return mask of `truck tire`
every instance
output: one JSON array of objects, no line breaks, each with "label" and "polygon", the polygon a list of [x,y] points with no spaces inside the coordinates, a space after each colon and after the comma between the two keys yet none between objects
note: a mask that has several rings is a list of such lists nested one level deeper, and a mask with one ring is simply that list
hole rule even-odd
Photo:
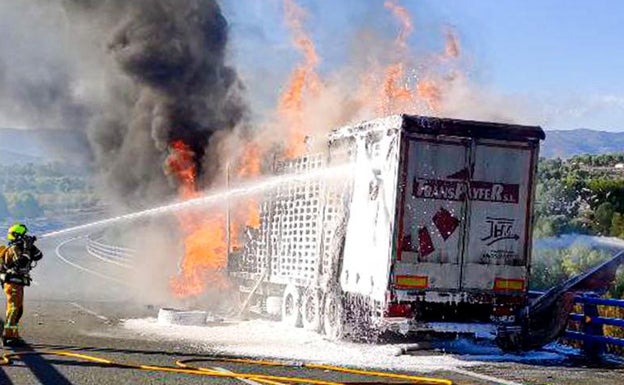
[{"label": "truck tire", "polygon": [[301,309],[303,329],[317,331],[321,331],[322,310],[321,306],[322,302],[322,294],[320,290],[316,288],[308,288],[305,292],[303,296]]},{"label": "truck tire", "polygon": [[299,288],[293,285],[287,285],[283,295],[282,300],[281,314],[282,322],[290,326],[297,327],[301,327],[301,292]]},{"label": "truck tire", "polygon": [[323,319],[324,333],[331,340],[339,340],[343,338],[345,333],[345,317],[344,308],[341,295],[338,291],[332,291],[327,294],[325,299]]},{"label": "truck tire", "polygon": [[346,301],[345,308],[345,317],[348,321],[349,325],[348,338],[358,342],[369,343],[375,343],[379,337],[379,330],[373,326],[373,312],[371,303],[368,299],[361,295],[356,295],[351,297]]}]

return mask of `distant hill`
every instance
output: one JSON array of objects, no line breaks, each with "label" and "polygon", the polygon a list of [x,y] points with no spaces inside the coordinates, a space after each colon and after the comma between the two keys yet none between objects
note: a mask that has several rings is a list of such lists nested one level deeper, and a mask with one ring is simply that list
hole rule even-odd
[{"label": "distant hill", "polygon": [[552,130],[546,131],[546,139],[541,148],[540,156],[550,158],[558,157],[563,158],[568,158],[574,155],[585,154],[600,154],[607,153],[624,152],[624,132],[609,132],[586,129],[576,129],[572,130]]},{"label": "distant hill", "polygon": [[[5,164],[17,161],[38,163],[53,160],[61,160],[73,162],[84,162],[85,149],[88,148],[87,140],[84,134],[67,130],[39,129],[31,129],[27,130],[17,129],[0,128],[0,163]],[[624,152],[624,132],[609,132],[586,129],[576,129],[572,130],[546,130],[546,140],[542,146],[540,156],[550,158],[558,157],[565,158],[580,154],[597,154],[619,152]]]},{"label": "distant hill", "polygon": [[0,146],[0,165],[11,165],[18,162],[23,163],[29,163],[38,164],[45,163],[45,159],[41,157],[26,154],[13,151],[8,149],[1,145]]},{"label": "distant hill", "polygon": [[1,164],[11,164],[17,162],[22,162],[43,163],[56,160],[77,163],[84,161],[85,150],[87,147],[87,142],[85,134],[68,130],[38,129],[18,129],[0,128],[0,160]]}]

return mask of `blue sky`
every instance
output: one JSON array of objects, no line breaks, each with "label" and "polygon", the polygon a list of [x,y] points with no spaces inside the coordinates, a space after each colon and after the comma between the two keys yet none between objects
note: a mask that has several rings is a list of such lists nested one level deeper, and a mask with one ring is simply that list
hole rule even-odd
[{"label": "blue sky", "polygon": [[[542,124],[547,128],[565,129],[583,127],[613,131],[624,131],[624,1],[536,0],[495,0],[403,0],[399,3],[409,9],[414,19],[415,32],[410,42],[416,52],[420,49],[435,49],[441,44],[440,29],[449,24],[457,30],[462,46],[462,57],[469,65],[468,73],[473,80],[503,95],[524,99],[547,112]],[[289,42],[289,35],[281,17],[281,0],[229,0],[224,3],[224,10],[232,26],[234,59],[244,76],[253,72],[256,76],[250,84],[252,95],[269,101],[276,93],[274,84],[280,84],[298,57]],[[309,11],[308,28],[314,37],[323,60],[321,70],[328,72],[345,61],[353,47],[357,31],[370,26],[379,33],[390,37],[396,33],[396,23],[383,7],[383,0],[299,0]],[[258,72],[263,84],[258,85]]]}]

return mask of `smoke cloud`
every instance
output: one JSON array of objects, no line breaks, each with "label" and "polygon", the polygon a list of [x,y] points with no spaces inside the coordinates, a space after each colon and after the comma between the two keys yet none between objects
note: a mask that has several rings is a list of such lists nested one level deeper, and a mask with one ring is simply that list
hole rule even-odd
[{"label": "smoke cloud", "polygon": [[76,128],[86,126],[89,109],[75,97],[72,87],[72,77],[75,67],[66,60],[63,51],[57,48],[65,46],[62,9],[47,2],[43,3],[28,1],[0,1],[0,126],[9,126],[15,128],[62,128],[67,127]]},{"label": "smoke cloud", "polygon": [[161,199],[164,194],[171,193],[171,183],[167,183],[161,167],[171,141],[182,140],[192,148],[199,171],[210,171],[218,158],[207,151],[210,139],[216,131],[231,130],[243,121],[247,109],[241,97],[242,86],[235,71],[225,64],[227,37],[227,23],[215,0],[148,0],[128,2],[119,0],[96,2],[74,0],[66,3],[75,14],[88,18],[103,16],[110,20],[119,20],[111,28],[106,49],[121,73],[131,79],[124,81],[126,88],[121,88],[124,97],[110,101],[124,104],[105,109],[114,112],[98,116],[88,129],[99,165],[104,169],[112,189],[127,199]]},{"label": "smoke cloud", "polygon": [[96,166],[103,177],[102,186],[126,206],[144,206],[174,195],[176,185],[165,174],[162,166],[171,142],[181,139],[192,148],[198,169],[205,183],[219,166],[219,159],[210,148],[213,134],[232,130],[243,122],[247,114],[242,85],[235,70],[226,64],[228,33],[228,24],[215,0],[101,0],[29,0],[0,4],[0,31],[8,33],[0,41],[0,116],[27,127],[68,128],[87,134]]},{"label": "smoke cloud", "polygon": [[[228,63],[228,24],[216,0],[26,0],[17,2],[0,0],[0,125],[4,121],[25,128],[58,128],[72,130],[78,137],[87,136],[89,147],[85,149],[98,172],[100,191],[115,210],[125,211],[160,204],[177,196],[180,180],[167,169],[172,143],[182,141],[190,148],[197,177],[197,189],[209,187],[224,162],[219,152],[225,137],[236,138],[248,132],[248,108],[243,97],[245,91],[236,71]],[[130,271],[131,281],[137,283],[136,295],[148,299],[167,296],[169,279],[177,269],[178,258],[184,251],[176,218],[166,217],[157,221],[136,224],[142,231],[130,231],[130,240],[119,237],[118,241],[138,249],[136,260],[138,268]]]}]

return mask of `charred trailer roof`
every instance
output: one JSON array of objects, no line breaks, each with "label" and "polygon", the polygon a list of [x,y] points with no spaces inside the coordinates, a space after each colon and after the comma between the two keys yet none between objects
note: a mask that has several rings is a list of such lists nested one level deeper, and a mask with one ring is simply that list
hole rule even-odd
[{"label": "charred trailer roof", "polygon": [[441,118],[436,118],[407,115],[403,115],[403,127],[406,131],[410,132],[434,135],[443,135],[463,137],[516,141],[537,140],[545,140],[545,134],[541,127],[512,124]]},{"label": "charred trailer roof", "polygon": [[523,125],[504,123],[443,118],[401,114],[368,121],[334,130],[329,137],[330,142],[351,136],[387,129],[395,129],[399,127],[409,133],[439,136],[439,135],[469,138],[477,138],[510,141],[537,141],[545,139],[545,133],[541,127],[537,126]]}]

